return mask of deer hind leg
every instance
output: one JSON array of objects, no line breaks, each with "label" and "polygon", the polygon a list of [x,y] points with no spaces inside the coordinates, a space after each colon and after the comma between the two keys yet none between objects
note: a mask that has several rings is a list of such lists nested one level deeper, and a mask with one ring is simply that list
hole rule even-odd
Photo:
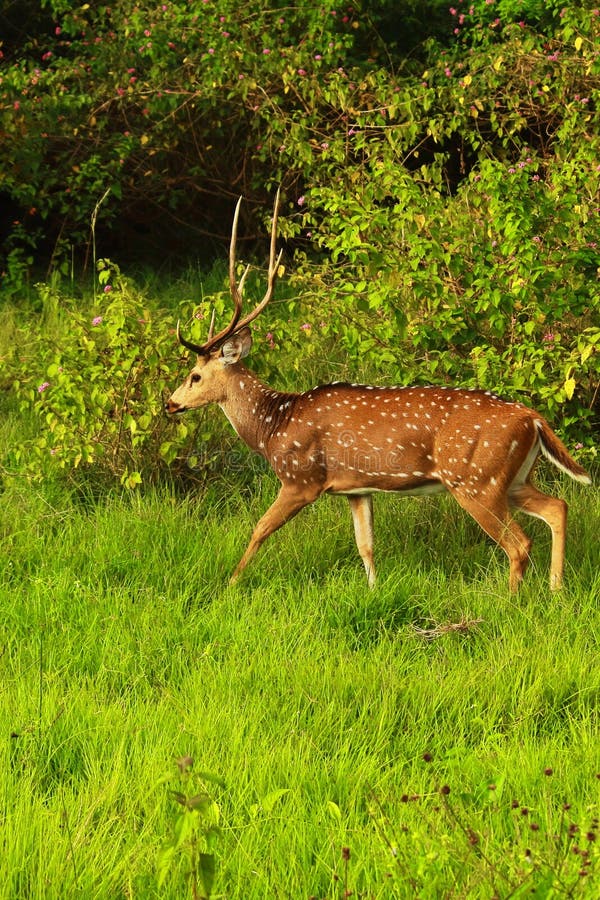
[{"label": "deer hind leg", "polygon": [[510,566],[509,575],[509,587],[511,594],[516,592],[522,580],[529,561],[529,553],[532,542],[518,524],[511,516],[506,499],[498,494],[488,496],[482,491],[476,496],[470,495],[459,488],[450,488],[450,491],[458,502],[493,540],[502,548],[508,557]]},{"label": "deer hind leg", "polygon": [[315,500],[318,494],[308,496],[291,487],[283,485],[276,499],[259,520],[254,529],[249,543],[243,555],[231,576],[230,583],[234,583],[265,540],[274,532],[280,528],[303,508]]},{"label": "deer hind leg", "polygon": [[552,535],[552,548],[550,578],[550,590],[556,590],[561,587],[563,574],[565,550],[567,515],[568,506],[564,500],[543,494],[529,483],[525,483],[515,488],[509,492],[510,503],[527,514],[542,519],[550,527]]},{"label": "deer hind leg", "polygon": [[373,525],[373,504],[372,495],[362,495],[348,496],[351,511],[353,520],[355,537],[358,550],[363,561],[368,581],[369,587],[373,588],[376,578],[373,551],[374,538]]}]

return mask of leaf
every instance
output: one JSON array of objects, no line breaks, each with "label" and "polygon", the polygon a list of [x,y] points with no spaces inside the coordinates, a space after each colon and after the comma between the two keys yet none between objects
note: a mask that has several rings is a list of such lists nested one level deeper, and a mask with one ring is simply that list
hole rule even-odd
[{"label": "leaf", "polygon": [[571,377],[565,381],[564,385],[564,389],[567,399],[572,399],[576,386],[576,380]]},{"label": "leaf", "polygon": [[215,873],[215,859],[213,854],[200,853],[198,859],[198,866],[197,873],[200,889],[200,897],[204,900],[209,900],[213,888]]},{"label": "leaf", "polygon": [[336,822],[341,823],[342,819],[342,814],[339,805],[332,800],[328,800],[326,805],[329,813]]},{"label": "leaf", "polygon": [[290,792],[290,789],[277,789],[266,795],[261,801],[261,805],[264,812],[271,813],[274,807],[281,798]]},{"label": "leaf", "polygon": [[159,890],[163,885],[168,875],[175,855],[176,849],[175,845],[172,842],[166,845],[159,851],[157,861],[157,883]]}]

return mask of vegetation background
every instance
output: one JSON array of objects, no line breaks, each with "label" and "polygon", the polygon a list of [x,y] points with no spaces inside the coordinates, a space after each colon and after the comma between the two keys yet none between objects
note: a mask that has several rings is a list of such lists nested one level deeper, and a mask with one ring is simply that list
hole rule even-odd
[{"label": "vegetation background", "polygon": [[255,325],[253,368],[279,388],[302,389],[327,379],[453,384],[491,389],[539,408],[589,468],[596,460],[599,406],[600,10],[593,4],[506,0],[307,3],[295,7],[259,0],[249,7],[230,0],[92,3],[15,0],[0,8],[0,311],[2,688],[2,897],[441,897],[598,896],[599,739],[598,730],[598,491],[548,482],[571,502],[568,587],[558,598],[547,596],[548,534],[534,523],[534,566],[517,601],[506,598],[506,566],[456,508],[430,500],[378,504],[381,585],[368,596],[338,504],[322,502],[277,535],[240,586],[224,586],[255,521],[272,496],[274,483],[213,412],[171,424],[162,415],[163,400],[184,371],[173,331],[178,317],[201,340],[211,308],[227,317],[226,247],[234,201],[244,194],[239,256],[257,262],[247,285],[248,302],[262,295],[266,240],[275,189],[282,185],[281,242],[286,252],[277,297]]}]

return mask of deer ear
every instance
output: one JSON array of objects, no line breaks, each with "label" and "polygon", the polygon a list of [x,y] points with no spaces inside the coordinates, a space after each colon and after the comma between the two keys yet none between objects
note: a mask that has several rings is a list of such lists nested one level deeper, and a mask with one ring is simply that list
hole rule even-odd
[{"label": "deer ear", "polygon": [[249,328],[245,328],[230,338],[221,346],[220,355],[224,365],[231,365],[236,363],[241,359],[247,356],[251,348],[252,342],[251,333]]}]

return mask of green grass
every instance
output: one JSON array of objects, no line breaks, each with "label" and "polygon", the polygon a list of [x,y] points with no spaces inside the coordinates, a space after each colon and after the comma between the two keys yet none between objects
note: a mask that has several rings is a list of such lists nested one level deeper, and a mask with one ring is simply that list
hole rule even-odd
[{"label": "green grass", "polygon": [[[600,815],[599,655],[600,625],[599,492],[560,481],[551,486],[571,503],[566,589],[554,596],[548,592],[549,535],[542,523],[525,521],[535,538],[534,563],[517,598],[507,595],[507,562],[451,500],[376,498],[376,532],[379,584],[369,592],[353,542],[349,512],[340,498],[322,499],[270,539],[238,585],[229,588],[227,579],[276,485],[265,476],[240,493],[232,481],[219,481],[204,492],[181,500],[165,488],[130,497],[106,496],[98,501],[53,485],[35,487],[13,478],[0,498],[2,627],[0,671],[2,838],[0,898],[178,898],[202,896],[201,878],[190,878],[190,865],[209,873],[211,853],[215,868],[213,897],[241,898],[520,897],[536,886],[539,897],[600,895],[600,863],[595,821]],[[173,792],[200,797],[194,811],[179,804]],[[175,761],[189,754],[195,763],[182,775]],[[443,626],[462,622],[464,630],[444,630]],[[435,637],[418,631],[440,627]]]}]

